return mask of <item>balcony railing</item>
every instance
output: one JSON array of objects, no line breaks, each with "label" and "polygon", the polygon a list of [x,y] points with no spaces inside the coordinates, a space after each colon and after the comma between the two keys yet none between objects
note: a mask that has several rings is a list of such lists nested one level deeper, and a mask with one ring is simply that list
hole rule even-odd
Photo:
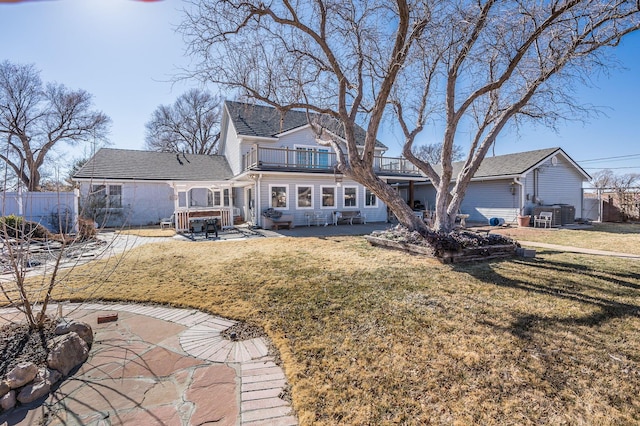
[{"label": "balcony railing", "polygon": [[[336,154],[325,148],[309,150],[282,148],[266,148],[254,145],[248,153],[243,155],[243,171],[258,170],[271,170],[278,169],[294,171],[306,171],[333,172],[336,164]],[[374,156],[374,170],[379,174],[391,174],[420,176],[421,172],[411,163],[407,159],[400,157],[394,157]]]}]

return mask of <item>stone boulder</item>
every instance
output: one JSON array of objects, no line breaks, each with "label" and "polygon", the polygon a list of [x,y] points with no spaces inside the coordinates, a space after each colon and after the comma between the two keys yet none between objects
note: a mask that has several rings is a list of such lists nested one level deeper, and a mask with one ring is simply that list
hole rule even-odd
[{"label": "stone boulder", "polygon": [[49,368],[59,371],[63,376],[67,376],[72,369],[81,364],[89,357],[89,349],[86,342],[75,332],[72,332],[59,336],[53,339],[48,345],[49,351],[47,359],[47,364]]},{"label": "stone boulder", "polygon": [[33,380],[36,376],[38,372],[38,368],[34,363],[30,362],[22,362],[9,371],[6,377],[7,383],[11,389],[15,389],[25,385]]},{"label": "stone boulder", "polygon": [[4,410],[9,410],[13,408],[16,404],[16,392],[15,390],[11,390],[6,394],[2,397],[0,399],[0,407]]},{"label": "stone boulder", "polygon": [[11,388],[6,380],[2,380],[4,381],[0,381],[0,398],[4,396],[6,394],[11,390]]},{"label": "stone boulder", "polygon": [[76,332],[86,343],[90,348],[93,342],[93,333],[92,329],[90,325],[84,322],[78,321],[72,319],[70,320],[62,319],[57,325],[54,331],[56,335],[62,335],[67,334],[71,332]]},{"label": "stone boulder", "polygon": [[17,399],[20,403],[25,404],[32,402],[46,395],[50,392],[51,386],[62,378],[62,374],[58,371],[45,368],[40,368],[36,377],[32,382],[22,388],[18,394]]}]

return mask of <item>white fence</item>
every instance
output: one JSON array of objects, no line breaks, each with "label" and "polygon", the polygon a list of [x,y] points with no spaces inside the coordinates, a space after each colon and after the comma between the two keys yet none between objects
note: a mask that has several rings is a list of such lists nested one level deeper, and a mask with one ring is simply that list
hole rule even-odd
[{"label": "white fence", "polygon": [[61,232],[68,233],[76,230],[79,207],[79,191],[76,190],[68,192],[4,192],[0,193],[0,198],[2,205],[2,210],[0,213],[2,216],[13,215],[24,217],[26,220],[38,223],[56,233]]}]

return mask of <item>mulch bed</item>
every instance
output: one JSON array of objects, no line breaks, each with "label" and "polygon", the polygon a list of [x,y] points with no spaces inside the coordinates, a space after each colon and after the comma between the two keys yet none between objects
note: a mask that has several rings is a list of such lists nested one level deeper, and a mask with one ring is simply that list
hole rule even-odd
[{"label": "mulch bed", "polygon": [[32,362],[39,367],[45,366],[48,353],[47,344],[54,336],[55,322],[51,321],[47,321],[41,330],[33,330],[25,323],[13,323],[5,325],[0,328],[0,378],[3,378],[13,367],[22,362]]}]

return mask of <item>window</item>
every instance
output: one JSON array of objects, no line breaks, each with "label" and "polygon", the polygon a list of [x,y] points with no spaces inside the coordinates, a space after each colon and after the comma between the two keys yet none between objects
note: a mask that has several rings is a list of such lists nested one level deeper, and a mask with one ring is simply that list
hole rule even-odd
[{"label": "window", "polygon": [[122,208],[122,185],[92,185],[89,197],[94,208]]},{"label": "window", "polygon": [[91,190],[90,196],[91,196],[96,200],[106,200],[106,185],[92,185]]},{"label": "window", "polygon": [[365,190],[365,207],[377,207],[377,198],[375,194],[370,190],[367,187]]},{"label": "window", "polygon": [[108,207],[113,208],[122,208],[122,185],[108,185],[109,194],[108,203]]},{"label": "window", "polygon": [[331,186],[323,186],[322,188],[321,186],[322,201],[321,208],[336,208],[336,188]]},{"label": "window", "polygon": [[358,207],[357,198],[357,187],[353,186],[345,186],[344,189],[344,207]]},{"label": "window", "polygon": [[313,186],[296,186],[297,207],[301,209],[309,209],[313,208]]},{"label": "window", "polygon": [[284,209],[288,208],[287,186],[280,186],[270,185],[271,201],[271,208],[280,208]]}]

